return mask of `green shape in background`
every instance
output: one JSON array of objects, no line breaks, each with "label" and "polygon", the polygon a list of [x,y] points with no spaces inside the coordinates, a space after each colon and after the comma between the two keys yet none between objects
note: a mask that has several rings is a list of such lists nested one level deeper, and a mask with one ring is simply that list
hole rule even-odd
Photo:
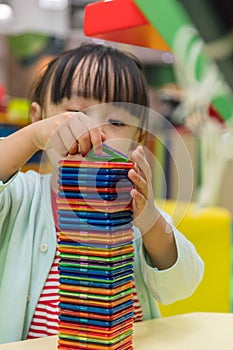
[{"label": "green shape in background", "polygon": [[173,83],[175,82],[175,78],[173,70],[173,66],[169,64],[165,65],[157,65],[145,64],[144,67],[144,72],[148,85],[152,87],[161,87],[166,84],[169,83]]},{"label": "green shape in background", "polygon": [[22,66],[28,66],[32,65],[37,62],[38,59],[43,56],[46,55],[52,56],[60,54],[65,48],[65,42],[64,38],[60,38],[55,36],[51,36],[46,34],[28,32],[23,34],[9,36],[8,39],[9,47],[11,51],[14,56]]},{"label": "green shape in background", "polygon": [[172,0],[134,0],[135,4],[138,6],[145,16],[153,26],[161,35],[165,40],[168,45],[172,48],[174,39],[176,34],[180,27],[191,23],[188,17],[180,4]]},{"label": "green shape in background", "polygon": [[[193,24],[182,6],[178,1],[174,0],[134,0],[135,3],[155,29],[159,32],[164,39],[171,48],[175,56],[179,49],[175,45],[177,34],[181,29],[190,28],[195,28]],[[224,88],[215,95],[210,97],[211,104],[216,111],[225,122],[233,117],[233,99],[232,92],[222,76],[219,73],[219,79],[223,82]],[[205,73],[208,67],[212,67],[213,63],[203,50],[202,50],[195,63],[196,63],[195,68],[191,68],[189,60],[186,60],[184,70],[188,71],[193,69],[192,73],[196,81],[201,84],[205,78]],[[192,48],[192,42],[189,42],[189,46],[185,50],[186,55]],[[182,50],[184,52],[183,47]]]},{"label": "green shape in background", "polygon": [[29,57],[35,56],[44,50],[44,49],[47,45],[49,41],[49,37],[50,36],[36,33],[25,33],[23,34],[16,35],[12,36],[9,36],[8,41],[11,51],[16,58],[20,60],[23,60]]}]

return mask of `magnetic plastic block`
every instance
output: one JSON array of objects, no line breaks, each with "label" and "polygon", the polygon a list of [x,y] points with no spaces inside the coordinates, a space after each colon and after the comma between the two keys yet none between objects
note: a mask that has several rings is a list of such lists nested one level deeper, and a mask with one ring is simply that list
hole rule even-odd
[{"label": "magnetic plastic block", "polygon": [[84,35],[112,41],[153,48],[158,50],[171,51],[168,45],[159,33],[150,23],[135,4],[133,0],[112,0],[114,1],[101,2],[103,1],[89,4],[85,7],[84,16]]},{"label": "magnetic plastic block", "polygon": [[[118,196],[129,192],[132,183],[128,180],[128,170],[134,166],[124,155],[115,150],[104,145],[102,155],[89,154],[91,161],[87,159],[83,162],[67,160],[60,162],[59,174],[58,211],[58,219],[60,231],[58,236],[59,262],[58,270],[60,275],[58,292],[60,300],[59,307],[58,348],[63,350],[67,347],[81,349],[100,349],[128,350],[132,348],[133,322],[134,311],[133,302],[133,254],[132,201],[130,196],[127,205],[127,211],[117,213],[118,208],[122,206],[122,202],[118,200]],[[92,178],[99,175],[99,168],[103,171],[122,170],[119,182],[124,177],[124,185],[118,189],[116,180],[112,174],[105,187],[102,187],[103,182],[101,178],[90,185],[88,181],[81,186],[81,181],[77,178],[75,183],[69,177],[64,180],[64,174],[88,174],[91,169]],[[71,199],[77,199],[81,193],[86,202],[78,204],[79,212],[75,211],[63,200],[68,194],[72,194]],[[108,197],[108,202],[112,202],[109,198],[113,195],[117,203],[111,213],[106,213],[105,200],[102,199],[103,195]],[[81,324],[89,328],[84,332],[76,331],[73,327]],[[112,332],[123,322],[130,325],[126,328],[121,328],[116,333]],[[91,204],[96,203],[98,207],[89,211]],[[79,254],[87,254],[84,262]],[[95,331],[102,326],[102,334]],[[89,202],[87,198],[90,194],[93,199]],[[61,204],[66,206],[65,210],[60,208]],[[108,161],[109,156],[114,161]]]},{"label": "magnetic plastic block", "polygon": [[230,294],[231,276],[231,215],[227,210],[219,207],[203,208],[198,208],[194,202],[190,204],[183,202],[176,202],[167,200],[163,205],[157,204],[173,217],[173,220],[178,229],[193,243],[205,264],[205,270],[203,279],[198,288],[193,295],[185,299],[169,305],[159,305],[161,310],[162,316],[168,316],[192,312],[231,312],[231,298]]}]

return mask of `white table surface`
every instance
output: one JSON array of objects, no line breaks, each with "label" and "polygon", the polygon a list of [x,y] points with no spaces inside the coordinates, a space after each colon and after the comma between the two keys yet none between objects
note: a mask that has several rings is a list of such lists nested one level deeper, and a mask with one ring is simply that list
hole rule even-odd
[{"label": "white table surface", "polygon": [[[152,349],[157,350],[233,350],[233,314],[213,313],[192,313],[188,314],[180,315],[141,322],[134,325],[134,350],[148,350]],[[57,344],[57,336],[43,338],[0,345],[0,350],[56,350]]]}]

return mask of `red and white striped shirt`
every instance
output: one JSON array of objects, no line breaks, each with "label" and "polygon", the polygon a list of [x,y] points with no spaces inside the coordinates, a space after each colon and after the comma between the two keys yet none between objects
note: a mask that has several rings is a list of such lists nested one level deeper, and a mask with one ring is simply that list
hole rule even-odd
[{"label": "red and white striped shirt", "polygon": [[[56,335],[58,332],[58,321],[59,309],[58,304],[59,302],[58,297],[59,275],[58,267],[59,263],[58,251],[57,251],[50,271],[41,294],[30,326],[28,335],[28,339],[38,338],[47,336]],[[133,286],[134,292],[133,291],[134,309],[134,322],[142,321],[142,317],[143,318],[141,305],[139,303],[138,299],[135,285]],[[56,197],[52,192],[52,205],[55,222],[57,229],[57,216]]]},{"label": "red and white striped shirt", "polygon": [[28,339],[38,338],[52,335],[56,335],[58,332],[58,317],[59,313],[58,300],[58,295],[59,275],[58,270],[59,258],[57,254],[56,255],[54,261],[41,294],[31,323],[28,335]]}]

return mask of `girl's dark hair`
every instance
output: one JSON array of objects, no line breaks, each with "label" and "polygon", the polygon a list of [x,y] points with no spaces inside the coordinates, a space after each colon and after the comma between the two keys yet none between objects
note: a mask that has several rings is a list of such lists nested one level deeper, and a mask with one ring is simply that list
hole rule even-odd
[{"label": "girl's dark hair", "polygon": [[105,103],[109,102],[119,105],[140,119],[140,136],[143,129],[147,130],[148,124],[148,112],[147,108],[149,104],[145,79],[141,69],[141,63],[135,56],[129,53],[125,53],[109,46],[91,43],[92,44],[83,44],[76,48],[66,51],[51,61],[45,70],[35,83],[31,91],[31,95],[30,100],[40,103],[42,110],[45,106],[46,99],[54,105],[61,103],[64,98],[70,99],[75,94],[80,97],[97,100],[98,102]]},{"label": "girl's dark hair", "polygon": [[[147,107],[149,102],[147,92],[146,83],[141,70],[141,64],[139,60],[131,54],[125,53],[109,46],[91,43],[83,44],[76,48],[66,51],[51,61],[48,65],[46,69],[33,86],[31,93],[30,99],[39,103],[43,109],[45,98],[49,98],[50,102],[54,104],[59,104],[63,98],[71,99],[72,93],[80,97],[93,99],[102,102],[125,102],[139,105]],[[47,95],[50,90],[51,96]]]}]

